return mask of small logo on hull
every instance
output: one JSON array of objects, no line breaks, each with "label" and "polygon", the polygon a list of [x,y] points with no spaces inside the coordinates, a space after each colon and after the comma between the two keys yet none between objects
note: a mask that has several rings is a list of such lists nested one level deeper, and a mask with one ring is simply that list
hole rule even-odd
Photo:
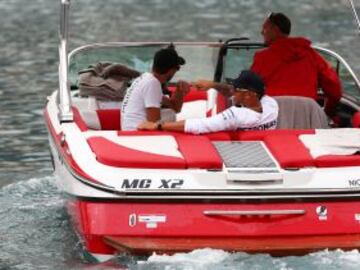
[{"label": "small logo on hull", "polygon": [[164,215],[139,215],[138,218],[138,222],[140,223],[144,223],[146,224],[146,228],[151,229],[157,228],[159,222],[160,223],[165,223],[166,221],[166,216]]},{"label": "small logo on hull", "polygon": [[327,220],[327,214],[328,212],[326,207],[324,206],[319,206],[316,208],[316,212],[319,218],[319,220]]},{"label": "small logo on hull", "polygon": [[136,224],[137,219],[136,214],[130,214],[129,217],[129,225],[130,227],[134,227]]},{"label": "small logo on hull", "polygon": [[354,217],[356,221],[358,221],[360,224],[360,213],[356,213]]}]

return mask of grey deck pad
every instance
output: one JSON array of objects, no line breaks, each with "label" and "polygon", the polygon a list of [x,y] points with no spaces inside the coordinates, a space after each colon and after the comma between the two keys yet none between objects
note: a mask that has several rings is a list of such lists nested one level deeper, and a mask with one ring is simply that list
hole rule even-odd
[{"label": "grey deck pad", "polygon": [[222,158],[224,163],[227,168],[268,168],[275,169],[276,165],[266,150],[261,142],[229,142],[213,142],[214,145]]}]

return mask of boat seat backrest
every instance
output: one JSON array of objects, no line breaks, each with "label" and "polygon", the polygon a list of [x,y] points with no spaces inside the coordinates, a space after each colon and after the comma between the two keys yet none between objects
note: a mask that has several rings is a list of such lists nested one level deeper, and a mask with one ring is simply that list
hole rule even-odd
[{"label": "boat seat backrest", "polygon": [[106,109],[100,110],[102,109],[92,110],[81,110],[73,106],[74,119],[75,123],[79,126],[80,130],[85,131],[89,129],[96,130],[120,130],[121,126],[121,114],[120,109]]},{"label": "boat seat backrest", "polygon": [[[121,130],[121,115],[120,106],[117,104],[111,104],[111,102],[105,102],[101,103],[93,98],[73,98],[73,105],[77,110],[77,122],[81,127],[82,130],[90,129],[97,130]],[[215,107],[215,97],[213,97],[213,93],[192,89],[184,98],[184,103],[182,111],[176,115],[176,119],[180,120],[192,118],[206,117],[216,113]]]},{"label": "boat seat backrest", "polygon": [[307,97],[289,96],[274,96],[279,106],[279,112],[277,129],[310,129],[325,128],[329,128],[326,115],[322,109],[317,102],[312,99]]}]

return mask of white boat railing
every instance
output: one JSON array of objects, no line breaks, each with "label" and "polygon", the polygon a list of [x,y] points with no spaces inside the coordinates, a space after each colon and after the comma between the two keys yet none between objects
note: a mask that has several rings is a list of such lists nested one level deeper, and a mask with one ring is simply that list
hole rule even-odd
[{"label": "white boat railing", "polygon": [[70,89],[70,85],[68,71],[68,24],[70,4],[70,0],[61,0],[60,24],[59,37],[60,41],[59,46],[59,116],[60,122],[68,122],[73,121],[73,114],[71,108]]}]

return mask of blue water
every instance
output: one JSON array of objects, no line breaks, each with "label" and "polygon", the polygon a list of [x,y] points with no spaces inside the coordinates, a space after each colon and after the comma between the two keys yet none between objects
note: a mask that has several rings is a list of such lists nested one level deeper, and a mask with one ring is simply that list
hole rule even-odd
[{"label": "blue water", "polygon": [[[360,255],[358,251],[324,251],[300,257],[273,258],[267,255],[250,255],[242,253],[229,253],[219,250],[196,250],[190,253],[167,256],[134,257],[122,255],[104,265],[92,264],[83,254],[83,245],[73,230],[65,210],[63,196],[54,184],[48,149],[46,130],[42,118],[42,111],[46,98],[57,86],[57,36],[59,0],[1,0],[0,5],[0,193],[0,269],[127,269],[282,269],[360,269]],[[357,34],[347,1],[323,0],[274,1],[266,0],[145,0],[73,0],[71,19],[71,48],[90,42],[113,41],[159,41],[164,40],[177,41],[213,41],[246,35],[253,39],[261,39],[260,29],[264,16],[270,11],[283,11],[293,19],[293,35],[303,35],[312,39],[316,44],[334,49],[344,57],[359,74],[360,68],[360,38]]]}]

